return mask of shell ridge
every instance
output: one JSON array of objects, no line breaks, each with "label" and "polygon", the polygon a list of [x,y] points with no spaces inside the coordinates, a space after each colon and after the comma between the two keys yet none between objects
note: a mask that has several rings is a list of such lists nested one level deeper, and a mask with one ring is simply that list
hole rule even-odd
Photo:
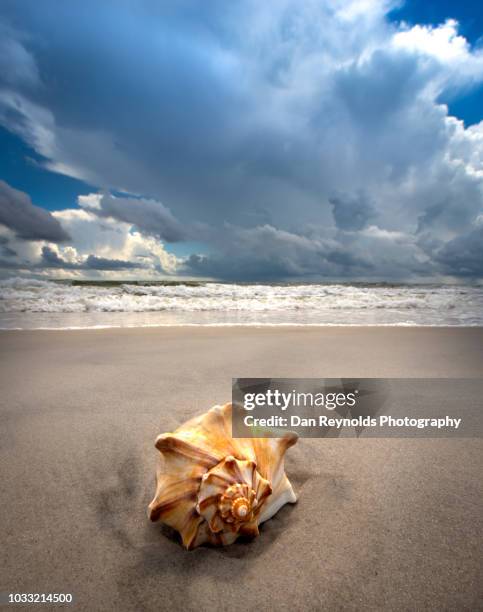
[{"label": "shell ridge", "polygon": [[179,437],[174,434],[164,434],[163,436],[159,436],[156,442],[156,448],[165,456],[171,453],[181,455],[186,458],[198,461],[209,466],[219,462],[219,457]]},{"label": "shell ridge", "polygon": [[270,518],[286,503],[296,502],[295,493],[285,473],[284,460],[285,453],[297,440],[297,435],[290,432],[279,438],[232,438],[232,404],[216,405],[202,415],[194,418],[177,428],[174,433],[161,434],[156,440],[156,447],[164,458],[164,471],[158,471],[156,495],[149,506],[149,515],[152,521],[161,520],[179,532],[184,546],[191,549],[203,544],[226,545],[233,543],[239,536],[256,537],[259,533],[258,525]]}]

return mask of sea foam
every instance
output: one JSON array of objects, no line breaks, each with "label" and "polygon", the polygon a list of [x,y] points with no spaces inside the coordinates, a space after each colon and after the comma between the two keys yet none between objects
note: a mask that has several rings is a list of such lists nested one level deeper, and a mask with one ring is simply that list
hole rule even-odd
[{"label": "sea foam", "polygon": [[115,283],[107,285],[99,284],[77,284],[34,279],[14,278],[0,281],[0,328],[49,328],[128,327],[166,325],[447,325],[483,325],[483,286],[430,285],[268,284],[233,284],[223,283],[159,284]]}]

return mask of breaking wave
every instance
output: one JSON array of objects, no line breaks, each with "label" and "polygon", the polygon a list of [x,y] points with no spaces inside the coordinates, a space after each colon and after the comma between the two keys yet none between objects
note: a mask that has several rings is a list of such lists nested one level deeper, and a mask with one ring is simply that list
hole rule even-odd
[{"label": "breaking wave", "polygon": [[79,283],[13,278],[0,281],[0,328],[65,328],[182,325],[437,325],[475,326],[483,324],[483,286],[434,285],[261,284],[193,283]]}]

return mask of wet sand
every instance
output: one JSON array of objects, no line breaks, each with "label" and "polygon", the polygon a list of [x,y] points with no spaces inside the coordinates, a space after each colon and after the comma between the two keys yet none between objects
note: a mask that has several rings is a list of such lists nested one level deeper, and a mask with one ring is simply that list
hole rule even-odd
[{"label": "wet sand", "polygon": [[173,429],[185,419],[230,399],[231,377],[481,377],[483,372],[483,328],[162,328],[121,330],[0,332],[1,434],[0,461],[2,478],[0,592],[71,592],[78,610],[322,610],[482,610],[481,558],[483,441],[476,439],[341,439],[301,440],[288,453],[286,467],[300,500],[295,506],[286,507],[263,526],[260,538],[221,549],[200,548],[186,553],[168,530],[146,520],[146,507],[154,492],[155,436]]}]

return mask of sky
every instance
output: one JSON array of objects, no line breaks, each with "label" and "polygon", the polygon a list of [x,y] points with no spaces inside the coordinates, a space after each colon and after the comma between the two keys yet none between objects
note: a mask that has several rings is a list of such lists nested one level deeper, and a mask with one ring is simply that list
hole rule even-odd
[{"label": "sky", "polygon": [[235,281],[299,281],[480,282],[483,278],[483,8],[479,2],[436,0],[280,0],[261,3],[254,0],[103,1],[3,0],[0,6],[0,277],[33,275],[46,278],[133,279],[202,278]]}]

